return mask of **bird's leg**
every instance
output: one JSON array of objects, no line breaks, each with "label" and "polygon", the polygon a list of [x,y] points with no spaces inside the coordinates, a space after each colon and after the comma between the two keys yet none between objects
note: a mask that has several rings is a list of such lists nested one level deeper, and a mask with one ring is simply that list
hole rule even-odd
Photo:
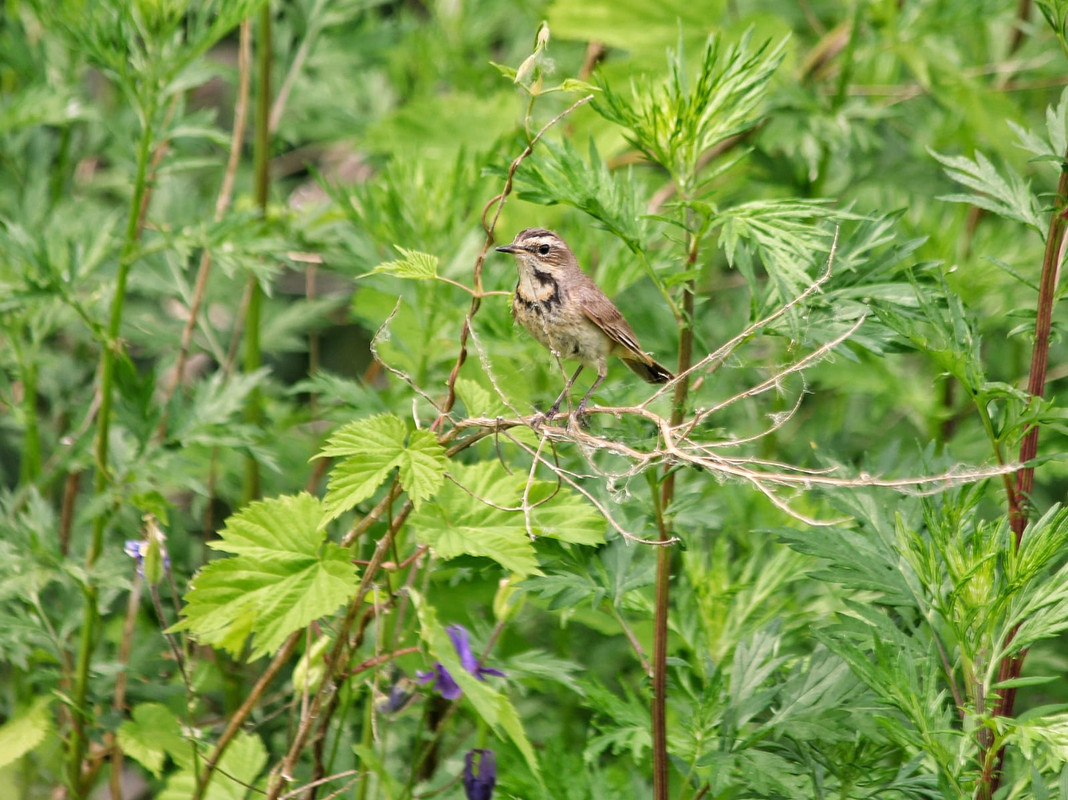
[{"label": "bird's leg", "polygon": [[576,410],[574,417],[577,423],[581,428],[585,423],[585,409],[588,401],[594,392],[605,379],[607,374],[607,367],[600,369],[596,379],[580,402]]},{"label": "bird's leg", "polygon": [[548,422],[558,413],[560,405],[568,394],[572,386],[583,369],[583,365],[580,364],[578,368],[567,382],[563,390],[554,403],[545,417],[545,421]]}]

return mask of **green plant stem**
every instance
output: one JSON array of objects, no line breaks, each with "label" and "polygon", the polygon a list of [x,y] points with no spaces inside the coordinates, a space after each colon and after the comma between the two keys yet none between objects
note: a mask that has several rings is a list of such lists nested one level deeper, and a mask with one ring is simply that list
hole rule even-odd
[{"label": "green plant stem", "polygon": [[68,184],[70,169],[70,154],[74,122],[62,127],[54,165],[51,171],[50,190],[50,198],[51,206],[55,207],[65,194]]},{"label": "green plant stem", "polygon": [[21,364],[23,399],[22,403],[25,429],[20,465],[20,485],[26,486],[35,483],[41,474],[42,466],[39,425],[37,409],[37,363],[31,358],[27,358],[21,346],[15,345],[16,354]]},{"label": "green plant stem", "polygon": [[[257,100],[254,145],[255,200],[262,216],[266,218],[269,187],[269,157],[270,137],[272,44],[270,3],[265,3],[260,10],[257,58]],[[260,336],[263,291],[256,276],[249,276],[249,298],[244,331],[244,369],[246,373],[255,372],[262,364]],[[254,455],[246,455],[243,498],[246,504],[261,495],[259,464]],[[245,415],[246,421],[259,428],[263,417],[261,392],[255,388],[249,393]]]},{"label": "green plant stem", "polygon": [[[653,738],[653,779],[655,800],[668,800],[670,787],[666,727],[666,687],[669,592],[671,571],[671,548],[665,545],[657,548],[657,567],[656,571],[653,669],[653,696],[651,714]],[[661,501],[656,504],[656,515],[660,540],[667,541],[671,536],[669,524],[664,515],[665,504],[670,502],[674,489],[674,473],[669,473],[661,487]]]},{"label": "green plant stem", "polygon": [[[146,199],[148,167],[152,151],[154,107],[152,103],[144,110],[142,134],[138,149],[136,171],[127,224],[100,362],[100,406],[98,411],[94,453],[95,463],[94,495],[99,499],[107,492],[110,479],[108,471],[108,442],[116,361],[123,348],[119,338],[128,274],[137,256],[142,205]],[[87,727],[90,716],[86,707],[92,652],[94,648],[99,617],[96,587],[93,582],[92,570],[102,550],[104,534],[111,511],[103,503],[96,514],[85,560],[86,576],[83,588],[84,608],[71,709],[73,724],[67,752],[67,775],[72,798],[85,798],[88,789],[81,780],[81,770],[88,743]]]},{"label": "green plant stem", "polygon": [[[1033,347],[1028,384],[1028,391],[1032,398],[1041,399],[1044,395],[1048,366],[1053,312],[1056,301],[1058,274],[1068,236],[1068,172],[1063,163],[1052,213],[1050,219],[1040,278]],[[1036,424],[1027,429],[1021,444],[1019,460],[1024,466],[1017,472],[1014,490],[1008,493],[1010,525],[1014,535],[1014,545],[1018,552],[1029,518],[1029,509],[1034,483],[1034,467],[1028,464],[1037,456],[1040,427]],[[991,758],[990,747],[980,742],[982,770],[976,793],[977,800],[989,800],[999,788],[1005,753],[1004,745],[998,748],[996,756]],[[1021,677],[1026,651],[1002,659],[998,673],[998,683]],[[994,716],[1009,716],[1013,715],[1016,692],[1015,687],[999,689],[993,712]],[[1005,648],[1013,641],[1018,630],[1018,625],[1006,637]],[[1068,152],[1063,158],[1068,162]]]}]

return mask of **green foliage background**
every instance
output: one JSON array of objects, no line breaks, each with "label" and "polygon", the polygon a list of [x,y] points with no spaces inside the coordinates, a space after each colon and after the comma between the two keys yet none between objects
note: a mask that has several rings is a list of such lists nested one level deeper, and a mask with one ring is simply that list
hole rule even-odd
[{"label": "green foliage background", "polygon": [[[1067,5],[1050,2],[781,2],[246,0],[241,2],[18,0],[0,8],[0,341],[0,796],[32,798],[105,792],[168,798],[269,796],[460,797],[464,754],[475,747],[496,752],[498,798],[650,797],[657,772],[677,798],[1068,798],[1068,604],[1063,315],[1057,306],[1068,184]],[[514,264],[490,249],[529,225],[556,229],[662,363],[698,364],[681,393],[658,395],[613,363],[588,430],[537,424],[565,380],[553,358],[509,319]],[[650,724],[657,614],[666,614],[666,757]],[[476,657],[505,677],[472,674],[449,638],[455,624],[470,630]],[[463,691],[449,702],[415,676],[439,663]],[[1033,488],[1019,482],[1027,432],[1038,430]],[[658,599],[657,559],[671,568],[669,602]],[[122,549],[127,539],[145,542],[142,570]],[[668,435],[694,421],[670,456]],[[1027,390],[1044,367],[1044,399]]]}]

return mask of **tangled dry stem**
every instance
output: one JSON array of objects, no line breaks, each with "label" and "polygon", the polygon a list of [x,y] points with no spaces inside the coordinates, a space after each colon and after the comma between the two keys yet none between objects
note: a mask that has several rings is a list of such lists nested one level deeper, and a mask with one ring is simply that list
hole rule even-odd
[{"label": "tangled dry stem", "polygon": [[[541,502],[531,503],[530,492],[539,472],[547,470],[553,480],[582,494],[601,513],[609,525],[629,542],[661,546],[675,542],[645,539],[626,529],[590,487],[601,482],[609,489],[662,464],[700,469],[720,479],[745,481],[790,517],[811,526],[841,525],[842,519],[818,519],[799,510],[795,504],[798,494],[815,489],[880,487],[907,494],[933,494],[950,487],[1015,471],[1016,465],[977,468],[960,465],[938,474],[898,477],[849,472],[840,466],[813,468],[764,459],[738,451],[761,441],[794,420],[802,407],[807,390],[803,384],[789,409],[768,415],[766,427],[744,436],[719,438],[707,433],[711,419],[734,406],[773,390],[781,392],[790,376],[803,376],[806,370],[826,359],[857,332],[866,321],[863,316],[819,347],[774,370],[771,375],[713,405],[695,407],[678,425],[654,409],[654,402],[671,391],[674,381],[664,385],[639,404],[631,406],[590,406],[586,414],[621,419],[629,417],[645,420],[657,435],[639,443],[579,427],[570,413],[563,413],[550,426],[541,413],[521,414],[496,375],[492,359],[472,325],[467,339],[475,351],[497,399],[511,412],[509,416],[475,416],[460,418],[439,406],[408,374],[383,362],[385,367],[408,385],[434,409],[440,420],[448,419],[452,427],[442,438],[454,443],[449,453],[457,452],[491,435],[512,445],[529,460],[527,479],[518,506],[506,507],[492,503],[465,488],[473,497],[493,508],[523,512],[528,534],[534,536],[530,513]],[[837,238],[831,250],[826,271],[805,290],[704,357],[677,379],[711,374],[753,336],[819,291],[831,276]],[[582,455],[588,469],[580,473],[560,465],[555,450],[570,446]],[[516,436],[514,431],[526,428],[538,435],[536,447]],[[373,349],[379,359],[378,341],[386,335],[392,313],[377,334]],[[606,460],[618,464],[614,470],[603,465]]]},{"label": "tangled dry stem", "polygon": [[[864,473],[850,474],[842,467],[811,468],[732,453],[766,439],[797,417],[807,391],[803,383],[789,410],[768,415],[766,427],[744,436],[710,438],[704,435],[715,415],[769,391],[783,392],[788,377],[803,376],[806,370],[829,357],[865,324],[863,315],[829,341],[773,371],[771,375],[740,392],[707,406],[695,408],[676,424],[653,408],[681,381],[712,374],[745,343],[820,292],[831,277],[838,243],[836,230],[824,272],[797,295],[753,323],[638,404],[618,407],[593,406],[586,409],[587,416],[632,417],[647,421],[657,433],[652,445],[637,444],[581,428],[571,413],[561,413],[550,426],[541,413],[522,414],[496,375],[492,359],[473,323],[485,292],[482,286],[482,269],[500,212],[512,190],[513,174],[548,130],[593,96],[581,98],[542,128],[510,166],[502,192],[487,203],[481,217],[487,238],[474,266],[471,307],[464,319],[458,358],[448,378],[446,399],[439,403],[408,374],[386,362],[379,349],[400,306],[394,309],[375,335],[371,347],[374,356],[427,403],[437,416],[429,428],[438,431],[443,443],[450,443],[450,456],[491,435],[511,443],[529,459],[528,475],[519,505],[513,508],[492,503],[463,487],[470,495],[491,507],[523,513],[528,534],[533,536],[531,489],[540,470],[548,470],[559,486],[566,485],[589,499],[613,529],[630,542],[663,546],[679,541],[644,539],[627,530],[588,486],[603,481],[609,489],[661,464],[702,470],[721,479],[745,481],[790,517],[812,526],[840,525],[841,519],[818,519],[800,511],[793,502],[797,494],[814,489],[877,487],[909,494],[933,494],[953,486],[1014,472],[1017,464],[978,468],[959,465],[938,474],[890,478]],[[510,416],[458,418],[454,411],[457,379],[471,347],[475,350],[497,400],[510,412]],[[557,447],[574,446],[590,469],[582,473],[564,468],[556,457]],[[529,428],[539,439],[535,448],[514,435],[515,429]],[[626,466],[612,470],[597,462],[612,459]],[[416,425],[421,424],[415,407]]]}]

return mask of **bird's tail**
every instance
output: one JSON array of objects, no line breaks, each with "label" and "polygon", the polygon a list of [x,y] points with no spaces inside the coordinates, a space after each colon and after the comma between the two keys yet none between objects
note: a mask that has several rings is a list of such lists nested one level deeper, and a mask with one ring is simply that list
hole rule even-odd
[{"label": "bird's tail", "polygon": [[645,354],[637,355],[633,357],[623,357],[624,363],[635,373],[645,381],[652,384],[662,384],[674,379],[674,374],[669,370]]}]

